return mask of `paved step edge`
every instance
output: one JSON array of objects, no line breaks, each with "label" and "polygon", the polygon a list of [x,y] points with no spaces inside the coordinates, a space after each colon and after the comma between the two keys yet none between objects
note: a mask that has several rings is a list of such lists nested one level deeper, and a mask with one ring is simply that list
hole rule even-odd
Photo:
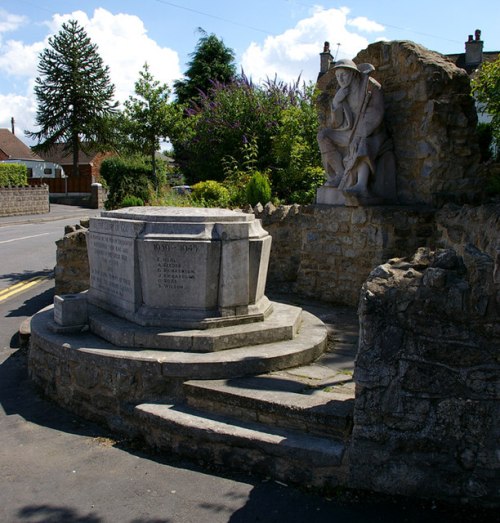
[{"label": "paved step edge", "polygon": [[303,313],[303,322],[299,333],[295,339],[283,342],[244,347],[213,353],[190,353],[163,351],[144,349],[130,349],[117,347],[89,333],[64,335],[52,332],[46,327],[52,320],[53,306],[49,306],[33,316],[31,323],[32,337],[37,345],[46,351],[59,357],[68,358],[87,359],[96,365],[136,367],[144,368],[149,367],[167,378],[194,379],[219,379],[240,376],[261,374],[277,370],[305,365],[318,358],[326,348],[327,331],[325,325],[316,317],[306,312]]},{"label": "paved step edge", "polygon": [[104,310],[93,307],[89,316],[91,331],[111,343],[117,346],[140,349],[147,348],[155,350],[176,351],[199,353],[215,352],[232,349],[248,345],[268,344],[293,339],[300,329],[302,310],[297,307],[279,303],[273,303],[274,312],[262,322],[251,323],[205,330],[191,329],[172,331],[158,327],[143,327],[109,313]]},{"label": "paved step edge", "polygon": [[135,407],[134,412],[140,422],[141,429],[148,444],[160,450],[166,450],[195,460],[223,466],[236,470],[266,475],[284,481],[314,486],[333,486],[345,483],[347,473],[346,462],[346,445],[331,439],[308,435],[255,423],[242,423],[228,417],[209,415],[189,407],[158,404],[142,404]]},{"label": "paved step edge", "polygon": [[237,378],[229,386],[226,380],[191,380],[184,383],[183,387],[187,403],[194,408],[207,410],[220,414],[232,416],[242,420],[274,424],[288,429],[299,430],[316,435],[348,440],[352,431],[352,424],[354,397],[339,394],[319,392],[310,395],[284,391],[258,390],[238,386]]}]

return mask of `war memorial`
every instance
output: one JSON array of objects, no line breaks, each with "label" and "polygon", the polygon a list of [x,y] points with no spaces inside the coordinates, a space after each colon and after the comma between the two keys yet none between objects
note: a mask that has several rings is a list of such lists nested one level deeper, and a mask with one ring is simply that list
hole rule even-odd
[{"label": "war memorial", "polygon": [[[49,397],[78,414],[145,441],[154,448],[232,469],[245,471],[304,486],[329,489],[339,486],[491,506],[498,505],[499,371],[500,252],[498,203],[475,204],[484,188],[475,129],[477,119],[467,74],[442,56],[410,42],[378,42],[351,60],[332,61],[327,44],[321,56],[318,141],[327,180],[313,205],[274,208],[271,204],[247,210],[136,207],[103,212],[90,220],[88,230],[71,233],[60,242],[58,255],[59,291],[52,306],[33,316],[29,365],[31,377]],[[267,287],[287,289],[298,295],[358,308],[359,338],[352,389],[333,386],[289,391],[280,372],[289,369],[305,369],[328,350],[328,329],[319,318],[298,306],[267,299]],[[89,275],[86,282],[63,282],[65,272]],[[282,390],[270,387],[281,376]],[[68,261],[75,251],[79,260]]]}]

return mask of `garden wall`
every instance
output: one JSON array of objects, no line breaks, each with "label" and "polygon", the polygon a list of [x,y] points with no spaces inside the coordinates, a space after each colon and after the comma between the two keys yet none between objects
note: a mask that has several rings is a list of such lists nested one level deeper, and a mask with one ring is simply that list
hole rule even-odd
[{"label": "garden wall", "polygon": [[50,209],[49,204],[49,192],[47,184],[39,187],[8,187],[0,188],[0,216],[13,216],[20,215],[41,214],[48,213]]},{"label": "garden wall", "polygon": [[264,227],[273,237],[268,283],[271,288],[293,291],[303,296],[318,299],[326,302],[357,306],[361,287],[373,268],[393,257],[410,255],[420,246],[429,246],[435,242],[436,232],[434,223],[435,211],[425,206],[364,207],[294,206],[276,208],[269,203],[265,208],[256,207],[256,216],[262,220]]}]

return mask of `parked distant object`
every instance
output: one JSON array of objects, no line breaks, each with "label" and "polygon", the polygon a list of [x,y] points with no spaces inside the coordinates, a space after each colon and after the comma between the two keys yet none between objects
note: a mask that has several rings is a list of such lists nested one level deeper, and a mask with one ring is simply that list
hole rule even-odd
[{"label": "parked distant object", "polygon": [[12,158],[7,160],[0,160],[1,163],[22,164],[26,165],[28,178],[67,178],[61,165],[57,164],[57,163],[40,160],[14,159]]},{"label": "parked distant object", "polygon": [[173,185],[172,190],[178,194],[191,194],[192,190],[191,186],[187,185],[180,185],[178,186],[174,186]]}]

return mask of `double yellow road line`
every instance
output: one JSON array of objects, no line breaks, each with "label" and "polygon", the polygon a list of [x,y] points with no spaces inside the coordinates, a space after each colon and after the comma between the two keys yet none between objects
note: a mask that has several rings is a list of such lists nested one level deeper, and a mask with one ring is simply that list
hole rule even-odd
[{"label": "double yellow road line", "polygon": [[50,278],[52,275],[43,275],[41,276],[37,276],[20,282],[0,291],[0,302],[4,301],[9,298],[16,295],[21,293],[28,289],[37,285]]}]

